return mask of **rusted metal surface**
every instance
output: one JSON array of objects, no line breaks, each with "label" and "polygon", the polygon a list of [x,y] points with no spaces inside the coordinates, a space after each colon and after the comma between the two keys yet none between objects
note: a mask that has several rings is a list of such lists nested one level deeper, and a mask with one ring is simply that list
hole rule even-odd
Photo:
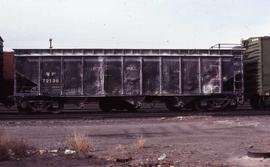
[{"label": "rusted metal surface", "polygon": [[14,58],[14,52],[10,51],[10,52],[3,51],[3,40],[0,36],[0,101],[3,103],[7,104],[7,97],[13,95],[13,90],[14,72],[14,66],[13,62]]},{"label": "rusted metal surface", "polygon": [[80,97],[84,96],[91,97],[118,96],[191,96],[215,94],[228,93],[233,94],[243,92],[243,87],[237,86],[235,74],[242,77],[242,50],[208,50],[204,49],[200,50],[190,50],[182,49],[178,50],[142,49],[42,49],[23,49],[15,50],[16,68],[16,91],[15,95],[41,95],[71,97]]},{"label": "rusted metal surface", "polygon": [[0,37],[0,55],[3,51],[3,42],[4,42],[1,36]]},{"label": "rusted metal surface", "polygon": [[3,88],[2,92],[4,96],[5,97],[13,95],[13,91],[14,75],[14,52],[12,51],[8,52],[4,52],[3,55],[3,64],[2,69],[3,67],[3,71],[2,90]]},{"label": "rusted metal surface", "polygon": [[14,52],[12,51],[8,52],[4,52],[3,55],[3,79],[6,80],[14,80]]},{"label": "rusted metal surface", "polygon": [[[3,56],[2,58],[3,50],[3,40],[0,35],[0,91],[1,93],[3,90]],[[0,93],[0,98],[3,96],[3,95],[4,94]]]}]

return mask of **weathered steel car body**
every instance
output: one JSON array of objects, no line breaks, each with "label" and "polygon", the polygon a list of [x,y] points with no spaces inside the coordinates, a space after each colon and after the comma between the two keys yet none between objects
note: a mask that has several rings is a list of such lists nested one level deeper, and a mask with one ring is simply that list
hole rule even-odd
[{"label": "weathered steel car body", "polygon": [[29,109],[29,107],[36,110],[55,108],[61,108],[63,102],[69,99],[87,99],[87,101],[99,101],[101,109],[106,110],[117,109],[125,106],[126,109],[137,108],[145,101],[158,101],[165,102],[168,108],[172,110],[179,109],[184,106],[196,106],[201,109],[215,109],[219,107],[223,109],[229,106],[234,106],[243,101],[243,78],[242,49],[233,49],[15,49],[15,90],[14,94],[20,109]]}]

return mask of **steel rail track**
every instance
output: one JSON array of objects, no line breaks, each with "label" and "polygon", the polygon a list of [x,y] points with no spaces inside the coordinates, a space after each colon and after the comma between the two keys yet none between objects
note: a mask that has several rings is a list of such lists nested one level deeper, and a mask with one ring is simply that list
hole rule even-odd
[{"label": "steel rail track", "polygon": [[19,114],[15,112],[13,113],[1,113],[0,116],[0,120],[48,120],[53,119],[51,120],[60,119],[83,119],[87,120],[87,119],[91,120],[98,119],[96,120],[103,119],[118,119],[141,118],[170,118],[175,117],[200,116],[224,117],[247,116],[270,116],[270,111],[263,111],[247,110],[225,111],[221,112],[217,111],[213,112],[201,112],[191,111],[173,112],[169,112],[165,110],[160,110],[156,111],[154,110],[150,111],[146,111],[128,112],[127,111],[107,112],[95,111],[87,112],[83,110],[67,110],[67,111],[60,114],[43,113],[29,114]]},{"label": "steel rail track", "polygon": [[248,116],[270,116],[270,111],[260,111],[252,110],[249,105],[246,104],[239,107],[236,111],[231,111],[199,112],[187,110],[177,112],[173,112],[169,111],[162,105],[158,105],[153,108],[149,107],[145,107],[136,112],[121,111],[103,112],[99,110],[97,105],[93,104],[84,109],[73,108],[69,106],[60,114],[42,113],[21,114],[16,110],[16,106],[9,109],[3,108],[5,107],[0,107],[0,120],[32,120],[69,119],[113,119],[144,118],[160,118],[164,117],[164,118],[192,116],[204,116],[221,117]]}]

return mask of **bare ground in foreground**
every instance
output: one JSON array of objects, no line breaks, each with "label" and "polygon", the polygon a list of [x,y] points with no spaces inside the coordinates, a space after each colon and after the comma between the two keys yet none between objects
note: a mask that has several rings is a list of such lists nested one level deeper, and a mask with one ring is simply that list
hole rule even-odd
[{"label": "bare ground in foreground", "polygon": [[[57,166],[130,166],[203,166],[270,166],[270,160],[261,158],[251,158],[247,157],[247,151],[252,148],[257,148],[270,151],[270,116],[221,117],[201,116],[181,116],[173,118],[124,119],[92,120],[39,120],[17,121],[0,121],[0,130],[5,132],[11,138],[15,138],[24,139],[27,143],[35,148],[35,153],[25,158],[15,158],[0,162],[0,166],[19,166],[23,167],[32,166],[38,167]],[[92,148],[88,155],[83,157],[76,154],[67,155],[64,153],[66,149],[66,139],[75,133],[86,135]]]}]

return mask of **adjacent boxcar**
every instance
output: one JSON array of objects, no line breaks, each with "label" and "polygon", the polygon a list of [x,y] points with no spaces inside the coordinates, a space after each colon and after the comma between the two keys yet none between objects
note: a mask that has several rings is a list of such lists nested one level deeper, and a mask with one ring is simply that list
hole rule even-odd
[{"label": "adjacent boxcar", "polygon": [[3,55],[2,57],[3,53],[3,39],[1,37],[0,35],[0,102],[4,101],[2,100],[4,96],[2,93],[3,89],[3,83],[2,85],[3,81]]},{"label": "adjacent boxcar", "polygon": [[14,52],[12,51],[4,51],[3,54],[3,87],[3,91],[2,92],[5,98],[4,101],[5,104],[9,106],[13,104],[12,99],[14,88]]},{"label": "adjacent boxcar", "polygon": [[142,102],[160,101],[165,103],[170,110],[178,110],[184,107],[195,107],[198,109],[224,109],[228,107],[235,107],[238,103],[243,101],[243,77],[242,50],[237,48],[228,50],[216,49],[118,49],[15,49],[15,94],[19,110],[22,111],[29,110],[40,111],[45,109],[57,113],[67,100],[99,101],[101,109],[106,111],[114,109],[135,109],[141,106]]},{"label": "adjacent boxcar", "polygon": [[4,52],[3,51],[3,42],[4,42],[1,36],[0,37],[0,53]]},{"label": "adjacent boxcar", "polygon": [[262,109],[268,106],[269,108],[270,92],[270,66],[269,68],[270,62],[270,37],[254,37],[243,41],[243,44],[246,49],[244,53],[245,85],[245,92],[247,96],[250,100],[250,103],[252,107],[258,109]]},{"label": "adjacent boxcar", "polygon": [[13,85],[14,77],[14,61],[13,63],[14,56],[14,52],[12,51],[3,51],[3,40],[0,35],[0,103],[2,103],[6,106],[12,106],[14,103],[14,101],[12,97],[13,96],[14,84]]}]

